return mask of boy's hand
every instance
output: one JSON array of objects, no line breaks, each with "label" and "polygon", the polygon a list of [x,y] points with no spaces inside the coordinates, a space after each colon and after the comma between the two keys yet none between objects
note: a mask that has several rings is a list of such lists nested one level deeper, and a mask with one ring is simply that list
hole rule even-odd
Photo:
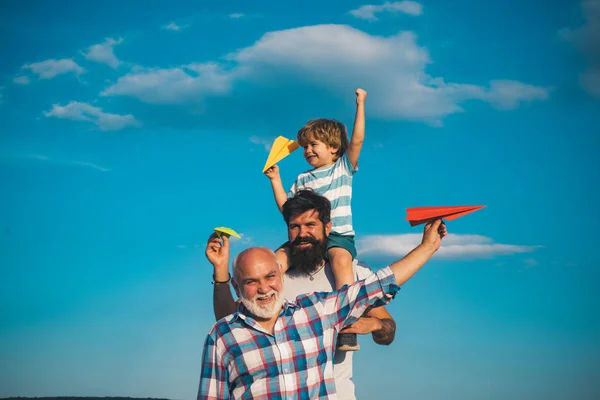
[{"label": "boy's hand", "polygon": [[227,235],[222,235],[220,239],[216,232],[210,235],[205,252],[205,254],[210,263],[215,267],[215,270],[219,269],[223,269],[227,271],[229,259],[230,251],[229,243],[229,239]]},{"label": "boy's hand", "polygon": [[362,104],[364,103],[366,99],[367,93],[366,91],[360,88],[358,88],[355,93],[356,93],[357,98],[356,99],[357,104]]},{"label": "boy's hand", "polygon": [[277,164],[274,165],[265,171],[265,175],[270,179],[272,180],[279,177],[280,176],[279,171]]}]

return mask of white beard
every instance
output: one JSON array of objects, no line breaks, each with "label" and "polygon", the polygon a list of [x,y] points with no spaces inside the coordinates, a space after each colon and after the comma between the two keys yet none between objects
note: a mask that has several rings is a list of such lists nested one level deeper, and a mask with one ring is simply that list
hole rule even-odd
[{"label": "white beard", "polygon": [[[255,295],[252,299],[248,299],[242,296],[241,298],[242,302],[246,308],[250,311],[250,313],[257,317],[267,319],[271,318],[279,314],[283,305],[283,300],[276,291],[273,290],[268,293],[263,295]],[[256,302],[257,299],[271,297],[269,296],[274,295],[274,301],[267,305],[263,306],[259,306]]]}]

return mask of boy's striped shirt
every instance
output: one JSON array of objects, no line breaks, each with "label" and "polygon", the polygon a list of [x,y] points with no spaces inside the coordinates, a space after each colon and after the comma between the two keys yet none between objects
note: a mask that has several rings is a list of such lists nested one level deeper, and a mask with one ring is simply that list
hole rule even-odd
[{"label": "boy's striped shirt", "polygon": [[316,193],[325,197],[331,202],[331,211],[332,231],[341,235],[354,236],[355,234],[352,223],[352,212],[351,207],[353,174],[359,169],[353,167],[345,153],[332,165],[308,171],[300,174],[288,193],[288,198],[293,197],[298,190],[309,188],[315,191]]}]

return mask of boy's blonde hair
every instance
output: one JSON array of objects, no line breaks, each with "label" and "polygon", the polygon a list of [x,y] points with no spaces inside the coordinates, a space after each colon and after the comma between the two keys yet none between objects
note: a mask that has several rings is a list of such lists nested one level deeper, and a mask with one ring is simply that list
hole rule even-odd
[{"label": "boy's blonde hair", "polygon": [[312,139],[320,141],[333,148],[337,148],[336,159],[342,156],[348,148],[349,142],[346,127],[340,122],[334,119],[319,118],[309,121],[306,125],[299,130],[297,134],[297,142],[303,147]]}]

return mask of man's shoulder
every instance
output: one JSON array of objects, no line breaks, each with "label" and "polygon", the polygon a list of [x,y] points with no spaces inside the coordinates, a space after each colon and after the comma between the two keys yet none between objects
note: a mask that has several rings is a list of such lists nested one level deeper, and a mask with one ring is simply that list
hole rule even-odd
[{"label": "man's shoulder", "polygon": [[236,312],[228,315],[222,318],[215,322],[209,331],[208,336],[215,339],[223,336],[230,332],[235,326],[235,321],[239,318],[237,310]]}]

